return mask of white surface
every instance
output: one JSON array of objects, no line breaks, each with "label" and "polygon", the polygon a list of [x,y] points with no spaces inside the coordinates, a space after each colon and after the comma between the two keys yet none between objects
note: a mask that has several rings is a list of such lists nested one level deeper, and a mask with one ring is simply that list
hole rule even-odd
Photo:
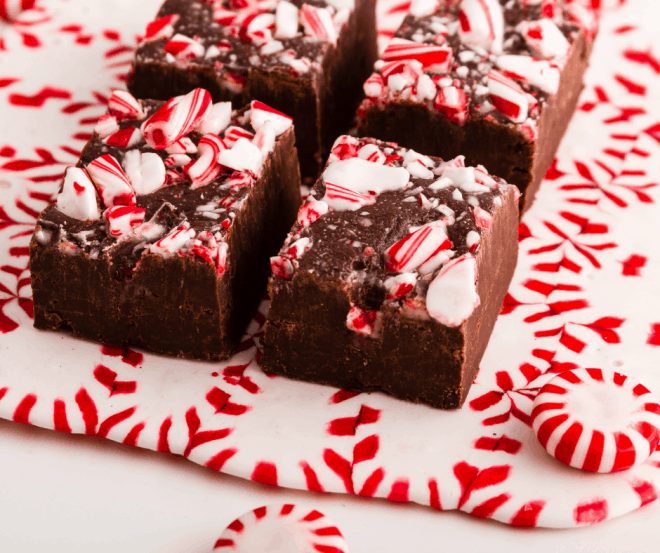
[{"label": "white surface", "polygon": [[630,515],[593,527],[575,530],[521,530],[452,513],[438,513],[423,507],[390,505],[382,501],[353,499],[345,496],[324,496],[273,489],[215,473],[181,459],[128,448],[96,439],[61,435],[4,422],[0,423],[0,553],[117,553],[207,553],[228,522],[242,513],[262,504],[292,502],[315,506],[326,513],[339,525],[354,553],[435,553],[456,551],[463,553],[657,553],[659,544],[660,501]]}]

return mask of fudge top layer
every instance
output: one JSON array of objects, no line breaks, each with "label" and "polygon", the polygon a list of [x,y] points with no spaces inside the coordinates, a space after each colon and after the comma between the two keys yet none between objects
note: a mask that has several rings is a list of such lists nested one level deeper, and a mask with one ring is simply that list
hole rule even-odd
[{"label": "fudge top layer", "polygon": [[194,257],[215,265],[218,274],[224,273],[226,266],[227,238],[233,222],[246,200],[279,136],[292,128],[291,119],[259,102],[252,102],[249,107],[233,111],[230,102],[213,103],[207,90],[196,89],[188,94],[163,102],[137,100],[126,91],[114,91],[110,99],[108,114],[100,118],[93,137],[84,149],[78,166],[67,168],[62,186],[55,202],[42,213],[35,234],[36,242],[43,246],[55,245],[67,253],[83,253],[95,258],[106,255],[112,258],[122,257],[116,269],[129,273],[143,255],[178,255]]},{"label": "fudge top layer", "polygon": [[490,227],[495,213],[503,204],[505,194],[517,195],[516,187],[488,174],[482,166],[466,167],[462,156],[445,162],[377,139],[342,136],[335,143],[323,174],[300,209],[296,222],[279,255],[270,259],[274,277],[272,284],[275,291],[301,274],[308,274],[321,281],[343,282],[350,297],[351,307],[347,321],[348,328],[364,335],[371,335],[378,330],[380,314],[385,305],[402,312],[406,316],[424,319],[431,317],[446,326],[455,327],[467,319],[479,303],[476,287],[476,254],[479,250],[482,232]]},{"label": "fudge top layer", "polygon": [[561,0],[415,0],[407,17],[375,66],[375,71],[364,86],[366,98],[360,110],[360,117],[370,106],[401,102],[410,102],[424,105],[443,114],[454,123],[461,125],[468,119],[483,118],[506,124],[516,124],[531,140],[536,137],[539,117],[547,98],[557,92],[562,69],[581,30],[591,34],[595,23],[589,11],[575,3],[568,3]]},{"label": "fudge top layer", "polygon": [[148,25],[144,39],[137,51],[137,62],[152,62],[211,68],[220,75],[227,87],[237,93],[242,90],[248,71],[253,67],[284,72],[297,76],[303,76],[320,70],[322,62],[329,48],[337,43],[338,37],[354,8],[355,0],[221,0],[165,0],[156,20]]}]

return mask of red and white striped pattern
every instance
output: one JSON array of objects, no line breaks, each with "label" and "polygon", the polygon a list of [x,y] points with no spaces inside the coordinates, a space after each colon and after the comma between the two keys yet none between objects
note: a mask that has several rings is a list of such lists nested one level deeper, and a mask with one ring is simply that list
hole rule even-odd
[{"label": "red and white striped pattern", "polygon": [[518,25],[518,30],[522,35],[531,51],[534,55],[541,58],[554,60],[560,63],[565,58],[568,52],[570,45],[563,33],[551,19],[544,18],[537,21],[527,22],[523,22]]},{"label": "red and white striped pattern", "polygon": [[144,41],[150,41],[170,38],[174,33],[174,27],[180,18],[179,14],[170,14],[157,19],[149,23],[146,28],[144,39]]},{"label": "red and white striped pattern", "polygon": [[549,454],[566,464],[584,471],[604,473],[626,470],[643,462],[657,449],[660,437],[660,404],[647,388],[630,377],[617,372],[594,368],[569,370],[560,374],[544,385],[535,400],[532,415],[532,426],[539,441]]},{"label": "red and white striped pattern", "polygon": [[366,97],[374,99],[378,98],[382,95],[385,90],[385,84],[382,76],[378,73],[372,73],[363,85],[363,90]]},{"label": "red and white striped pattern", "polygon": [[312,37],[323,42],[328,42],[332,44],[336,44],[337,38],[337,33],[332,18],[331,12],[325,8],[321,8],[304,3],[300,9],[300,19],[306,36]]},{"label": "red and white striped pattern", "polygon": [[162,238],[150,246],[150,252],[163,255],[173,254],[178,252],[189,244],[195,236],[195,231],[191,228],[189,223],[185,221],[173,229]]},{"label": "red and white striped pattern", "polygon": [[118,120],[127,119],[141,119],[144,115],[140,102],[130,93],[124,90],[114,90],[112,93],[108,102],[108,110],[111,115],[116,117]]},{"label": "red and white striped pattern", "polygon": [[120,205],[107,209],[104,213],[110,235],[117,238],[131,233],[134,228],[140,225],[144,222],[146,210],[135,206],[130,206]]},{"label": "red and white striped pattern", "polygon": [[498,57],[496,61],[497,65],[504,73],[508,77],[526,82],[536,87],[549,94],[555,94],[558,90],[560,75],[560,71],[558,67],[550,64],[547,60],[539,60],[527,55],[503,55]]},{"label": "red and white striped pattern", "polygon": [[529,103],[528,96],[516,82],[503,75],[500,71],[491,70],[488,75],[488,88],[490,96],[490,100],[497,110],[515,123],[522,123],[527,119],[529,107]]},{"label": "red and white striped pattern", "polygon": [[203,45],[198,40],[179,33],[173,36],[165,45],[164,50],[178,60],[192,60],[203,57],[206,51]]},{"label": "red and white striped pattern", "polygon": [[386,295],[387,299],[398,299],[407,296],[415,287],[417,280],[417,274],[410,272],[406,273],[402,273],[385,279],[384,284],[387,293]]},{"label": "red and white striped pattern", "polygon": [[346,327],[351,331],[362,336],[371,337],[378,334],[382,318],[382,313],[378,310],[366,310],[354,305],[350,307],[350,308],[347,314],[346,321]]},{"label": "red and white striped pattern", "polygon": [[464,43],[470,46],[481,48],[497,53],[501,52],[504,30],[504,21],[502,8],[498,0],[462,0],[459,13],[459,34]]},{"label": "red and white striped pattern", "polygon": [[348,547],[339,529],[320,511],[289,504],[259,507],[243,515],[229,524],[215,544],[215,551],[238,553],[309,553],[316,552],[339,553],[348,553]]},{"label": "red and white striped pattern", "polygon": [[0,0],[0,20],[8,21],[12,21],[23,11],[34,8],[37,0]]},{"label": "red and white striped pattern", "polygon": [[125,127],[114,132],[103,139],[104,144],[114,147],[126,149],[134,147],[142,141],[143,137],[142,132],[137,127]]},{"label": "red and white striped pattern", "polygon": [[222,170],[218,162],[218,158],[221,151],[227,149],[227,147],[223,140],[216,135],[212,134],[207,134],[201,138],[198,144],[198,151],[199,157],[184,169],[190,179],[192,184],[191,188],[197,188],[208,184],[218,177]]},{"label": "red and white striped pattern", "polygon": [[455,86],[451,85],[439,89],[434,101],[434,107],[440,112],[444,114],[447,119],[459,125],[464,124],[467,118],[467,96],[464,90]]},{"label": "red and white striped pattern", "polygon": [[368,205],[372,205],[376,200],[375,194],[363,193],[357,192],[349,188],[325,181],[325,192],[322,201],[332,209],[338,211],[354,211]]},{"label": "red and white striped pattern", "polygon": [[424,225],[397,241],[385,251],[386,267],[389,272],[398,273],[414,271],[433,260],[439,256],[446,262],[446,253],[453,245],[447,235],[445,224],[439,220]]},{"label": "red and white striped pattern", "polygon": [[185,95],[173,98],[167,102],[150,117],[146,121],[143,126],[144,137],[148,144],[155,149],[164,149],[186,135],[200,123],[211,106],[212,100],[209,91],[198,88]]},{"label": "red and white striped pattern", "polygon": [[56,201],[56,205],[59,211],[70,217],[80,220],[98,220],[100,216],[98,204],[97,194],[93,184],[88,175],[84,170],[76,167],[69,167],[66,171],[62,188],[57,197]]},{"label": "red and white striped pattern", "polygon": [[128,177],[119,163],[112,155],[104,154],[94,160],[86,166],[87,171],[92,179],[97,189],[105,207],[112,207],[118,205],[135,205],[135,194]]},{"label": "red and white striped pattern", "polygon": [[292,118],[285,114],[259,101],[251,101],[250,120],[251,124],[255,131],[259,131],[265,123],[270,123],[276,136],[280,135],[292,126],[293,122]]},{"label": "red and white striped pattern", "polygon": [[450,68],[452,61],[452,48],[445,46],[440,46],[415,42],[407,39],[395,37],[391,40],[386,49],[383,53],[382,58],[385,62],[413,59],[419,61],[424,69],[431,73],[446,73]]},{"label": "red and white striped pattern", "polygon": [[317,200],[310,196],[307,201],[302,204],[298,212],[296,222],[303,227],[307,227],[315,222],[320,217],[328,212],[329,208],[328,204],[323,201]]}]

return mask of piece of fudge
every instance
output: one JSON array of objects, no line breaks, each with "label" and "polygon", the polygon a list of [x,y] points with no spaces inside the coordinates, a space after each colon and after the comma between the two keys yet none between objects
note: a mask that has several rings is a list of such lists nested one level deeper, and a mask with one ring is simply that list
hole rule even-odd
[{"label": "piece of fudge", "polygon": [[271,307],[263,342],[263,365],[267,371],[299,379],[361,391],[380,391],[403,399],[442,408],[455,408],[462,404],[474,378],[514,270],[517,258],[518,188],[488,174],[482,166],[466,167],[462,155],[446,162],[377,139],[342,136],[336,142],[324,172],[301,207],[296,222],[278,256],[272,257]]},{"label": "piece of fudge", "polygon": [[112,93],[108,114],[100,119],[94,135],[84,149],[77,167],[68,168],[55,202],[40,214],[30,248],[35,327],[42,329],[60,329],[113,346],[136,346],[160,353],[188,358],[216,359],[230,356],[265,292],[269,271],[269,257],[278,250],[295,218],[300,201],[300,181],[292,119],[257,101],[235,112],[229,102],[213,103],[209,92],[198,88],[186,95],[164,102],[136,99],[124,90]]},{"label": "piece of fudge", "polygon": [[548,168],[577,103],[591,47],[594,25],[590,12],[578,4],[553,0],[414,0],[411,11],[375,66],[375,71],[363,85],[366,97],[358,111],[359,134],[395,141],[423,152],[448,158],[463,154],[469,164],[482,163],[493,173],[518,186],[524,194],[524,208],[529,207]]},{"label": "piece of fudge", "polygon": [[356,109],[362,97],[361,87],[377,57],[374,0],[294,0],[290,2],[278,0],[166,0],[154,21],[148,26],[144,40],[137,49],[134,68],[129,80],[129,89],[138,97],[164,99],[200,86],[210,90],[215,100],[230,100],[241,103],[258,99],[292,116],[294,120],[303,177],[316,178],[332,141],[351,126]]}]

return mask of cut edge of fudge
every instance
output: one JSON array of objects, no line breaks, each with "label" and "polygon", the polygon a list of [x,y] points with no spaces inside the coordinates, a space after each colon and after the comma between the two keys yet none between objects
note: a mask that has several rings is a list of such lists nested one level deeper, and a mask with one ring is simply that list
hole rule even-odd
[{"label": "cut edge of fudge", "polygon": [[269,273],[268,257],[279,249],[300,204],[300,179],[291,118],[257,101],[237,111],[227,102],[213,104],[209,92],[199,89],[165,102],[136,99],[126,91],[115,91],[109,101],[109,113],[101,118],[76,167],[69,167],[54,203],[40,214],[30,247],[35,328],[71,331],[75,335],[119,347],[133,346],[168,355],[205,359],[226,358],[233,352],[264,294]]},{"label": "cut edge of fudge", "polygon": [[312,3],[275,1],[255,7],[252,3],[205,2],[186,0],[166,0],[154,21],[149,24],[138,50],[129,80],[129,89],[138,97],[165,99],[176,94],[183,94],[196,87],[203,87],[211,91],[215,100],[229,100],[240,103],[258,99],[292,116],[294,120],[303,177],[315,179],[334,138],[350,126],[362,95],[361,85],[377,57],[375,0],[320,0]]},{"label": "cut edge of fudge", "polygon": [[358,111],[358,133],[365,136],[377,136],[427,153],[447,158],[462,154],[470,164],[482,163],[493,173],[520,187],[524,197],[524,210],[530,207],[575,109],[582,86],[582,78],[587,66],[596,24],[592,14],[577,4],[507,1],[503,8],[497,0],[467,0],[447,2],[441,6],[433,0],[418,0],[375,67],[375,71],[364,85],[366,97]]},{"label": "cut edge of fudge", "polygon": [[380,391],[398,398],[441,408],[458,408],[465,400],[490,336],[517,261],[518,188],[490,175],[483,167],[466,167],[462,156],[445,162],[381,140],[345,136],[338,138],[324,172],[301,207],[297,219],[280,253],[271,260],[273,275],[269,286],[271,306],[263,340],[262,364],[267,371],[298,379],[364,392]]}]

